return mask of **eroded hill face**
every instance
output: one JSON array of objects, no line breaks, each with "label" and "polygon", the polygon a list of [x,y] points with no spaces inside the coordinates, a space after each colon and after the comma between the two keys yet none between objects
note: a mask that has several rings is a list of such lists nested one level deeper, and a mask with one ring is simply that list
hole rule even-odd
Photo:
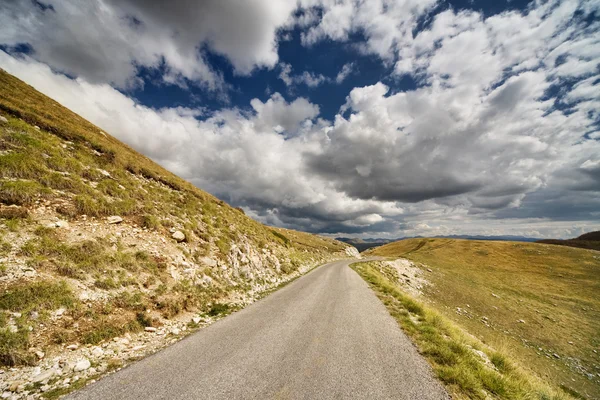
[{"label": "eroded hill face", "polygon": [[[195,321],[206,320],[251,302],[262,293],[327,260],[355,255],[355,249],[336,241],[305,233],[264,226],[223,202],[180,179],[86,121],[12,76],[0,70],[0,319],[0,366],[50,364],[48,353],[59,354],[67,346],[85,348],[149,327],[147,334],[176,332],[178,336],[193,316]],[[108,368],[108,357],[97,357],[98,368]],[[29,387],[31,377],[25,376],[20,388]],[[94,358],[89,347],[80,358]],[[57,364],[53,367],[62,372],[66,367]]]}]

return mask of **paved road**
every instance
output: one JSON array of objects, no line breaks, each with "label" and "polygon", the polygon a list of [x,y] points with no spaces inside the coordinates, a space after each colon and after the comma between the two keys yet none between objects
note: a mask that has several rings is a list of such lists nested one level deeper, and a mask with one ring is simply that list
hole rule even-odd
[{"label": "paved road", "polygon": [[262,300],[207,327],[166,349],[142,360],[71,395],[71,399],[329,399],[449,399],[444,390],[433,377],[429,367],[364,281],[348,265],[353,261],[338,261],[322,266]]}]

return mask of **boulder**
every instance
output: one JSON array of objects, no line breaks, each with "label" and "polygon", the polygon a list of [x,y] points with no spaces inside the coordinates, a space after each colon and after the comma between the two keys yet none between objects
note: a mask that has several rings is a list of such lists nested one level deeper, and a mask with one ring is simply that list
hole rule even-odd
[{"label": "boulder", "polygon": [[31,382],[36,383],[42,382],[48,380],[53,377],[56,373],[57,372],[53,369],[49,369],[47,370],[42,372],[32,377]]},{"label": "boulder", "polygon": [[91,352],[93,356],[98,358],[103,356],[104,352],[101,347],[94,347]]},{"label": "boulder", "polygon": [[87,370],[89,367],[90,369],[91,364],[89,360],[84,358],[85,359],[82,359],[75,364],[74,369],[75,372],[79,372]]},{"label": "boulder", "polygon": [[185,234],[183,232],[179,231],[175,231],[172,235],[172,238],[178,242],[183,242],[186,238]]},{"label": "boulder", "polygon": [[112,224],[117,224],[122,222],[123,221],[122,217],[118,216],[114,215],[116,216],[111,216],[107,217],[107,223]]}]

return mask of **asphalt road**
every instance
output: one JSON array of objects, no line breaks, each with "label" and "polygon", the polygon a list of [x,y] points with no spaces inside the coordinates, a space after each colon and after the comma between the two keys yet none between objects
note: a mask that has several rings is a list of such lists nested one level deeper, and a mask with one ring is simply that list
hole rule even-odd
[{"label": "asphalt road", "polygon": [[300,399],[448,399],[446,392],[432,376],[430,368],[366,284],[349,266],[352,260],[329,263],[320,267],[271,295],[239,312],[233,314],[165,349],[95,383],[71,395],[70,399]]}]

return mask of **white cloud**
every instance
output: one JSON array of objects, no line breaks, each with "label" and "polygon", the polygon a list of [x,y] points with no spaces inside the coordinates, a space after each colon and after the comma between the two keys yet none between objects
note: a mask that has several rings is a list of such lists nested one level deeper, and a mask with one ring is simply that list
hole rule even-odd
[{"label": "white cloud", "polygon": [[278,77],[290,88],[293,88],[295,85],[304,84],[311,88],[314,88],[322,84],[330,81],[330,79],[321,74],[316,74],[305,70],[302,74],[294,75],[292,71],[292,66],[287,63],[280,63],[280,72]]},{"label": "white cloud", "polygon": [[[55,99],[169,169],[201,187],[238,204],[247,206],[255,211],[258,218],[280,224],[305,224],[305,229],[325,228],[331,220],[342,225],[365,220],[362,215],[376,214],[395,215],[403,211],[392,203],[353,199],[335,190],[329,182],[304,171],[303,152],[317,150],[323,137],[323,121],[315,120],[319,107],[300,97],[289,104],[277,92],[265,102],[255,99],[251,102],[254,112],[249,114],[236,109],[226,109],[216,113],[203,122],[196,119],[197,111],[183,108],[167,108],[156,110],[141,105],[106,84],[93,84],[81,79],[72,80],[29,58],[17,59],[0,51],[0,67],[25,80],[44,93],[51,94]],[[305,217],[297,217],[295,213],[303,213]]]},{"label": "white cloud", "polygon": [[[18,21],[19,32],[0,28],[0,43],[19,36],[53,52],[34,54],[37,59],[82,78],[72,80],[31,59],[18,60],[0,51],[0,65],[193,183],[247,209],[250,214],[266,222],[331,233],[343,232],[388,236],[465,233],[480,234],[521,234],[566,237],[593,227],[600,219],[600,145],[598,79],[600,22],[585,19],[599,3],[572,0],[533,3],[525,12],[509,11],[486,18],[476,11],[445,10],[432,17],[429,27],[413,36],[414,26],[436,2],[411,1],[399,3],[310,0],[300,0],[305,10],[292,19],[294,6],[277,6],[266,15],[267,27],[238,26],[230,36],[215,39],[220,28],[209,23],[173,38],[173,19],[186,21],[184,6],[161,16],[131,0],[118,8],[106,2],[98,12],[110,32],[98,31],[95,24],[56,32],[52,39],[39,39],[38,15]],[[239,74],[257,67],[277,65],[276,26],[303,27],[302,41],[308,46],[324,40],[348,41],[353,33],[361,32],[366,39],[353,47],[378,56],[398,75],[411,74],[418,83],[415,90],[397,91],[380,82],[351,90],[345,103],[331,122],[319,118],[319,106],[302,97],[289,102],[276,92],[265,100],[252,99],[250,112],[234,108],[220,110],[201,122],[194,117],[200,111],[182,108],[151,109],[138,104],[102,81],[124,86],[136,80],[131,60],[141,60],[140,65],[154,66],[163,55],[174,82],[181,76],[218,87],[223,79],[203,61],[197,49],[201,42],[229,58]],[[334,79],[307,71],[295,75],[291,64],[280,63],[279,78],[290,88],[302,84],[310,87],[347,78],[354,66],[346,63]],[[127,31],[143,30],[148,43],[123,43],[123,26],[113,26],[115,9],[138,15],[145,24],[128,26]],[[75,30],[84,32],[82,39],[95,45],[72,54],[52,45],[75,40]],[[207,2],[216,22],[225,14],[239,15],[225,5]],[[106,35],[106,43],[96,43],[84,33]],[[69,16],[70,2],[55,6]],[[248,35],[249,41],[235,42],[238,36]]]},{"label": "white cloud", "polygon": [[335,79],[336,83],[341,84],[350,74],[354,73],[354,64],[355,63],[351,62],[343,65],[342,69],[340,70]]},{"label": "white cloud", "polygon": [[221,89],[224,84],[221,74],[211,68],[205,59],[205,47],[224,56],[230,61],[238,74],[248,74],[258,67],[274,67],[278,61],[278,29],[284,26],[297,5],[293,0],[284,1],[254,0],[241,2],[226,0],[209,0],[200,2],[189,0],[173,2],[130,0],[95,0],[83,3],[73,0],[50,0],[43,2],[52,7],[44,10],[33,1],[9,1],[0,3],[0,43],[10,46],[25,43],[32,45],[34,58],[59,70],[95,83],[111,83],[123,89],[142,83],[136,76],[138,67],[164,68],[164,80],[176,84],[184,78],[200,84],[212,90]]}]

